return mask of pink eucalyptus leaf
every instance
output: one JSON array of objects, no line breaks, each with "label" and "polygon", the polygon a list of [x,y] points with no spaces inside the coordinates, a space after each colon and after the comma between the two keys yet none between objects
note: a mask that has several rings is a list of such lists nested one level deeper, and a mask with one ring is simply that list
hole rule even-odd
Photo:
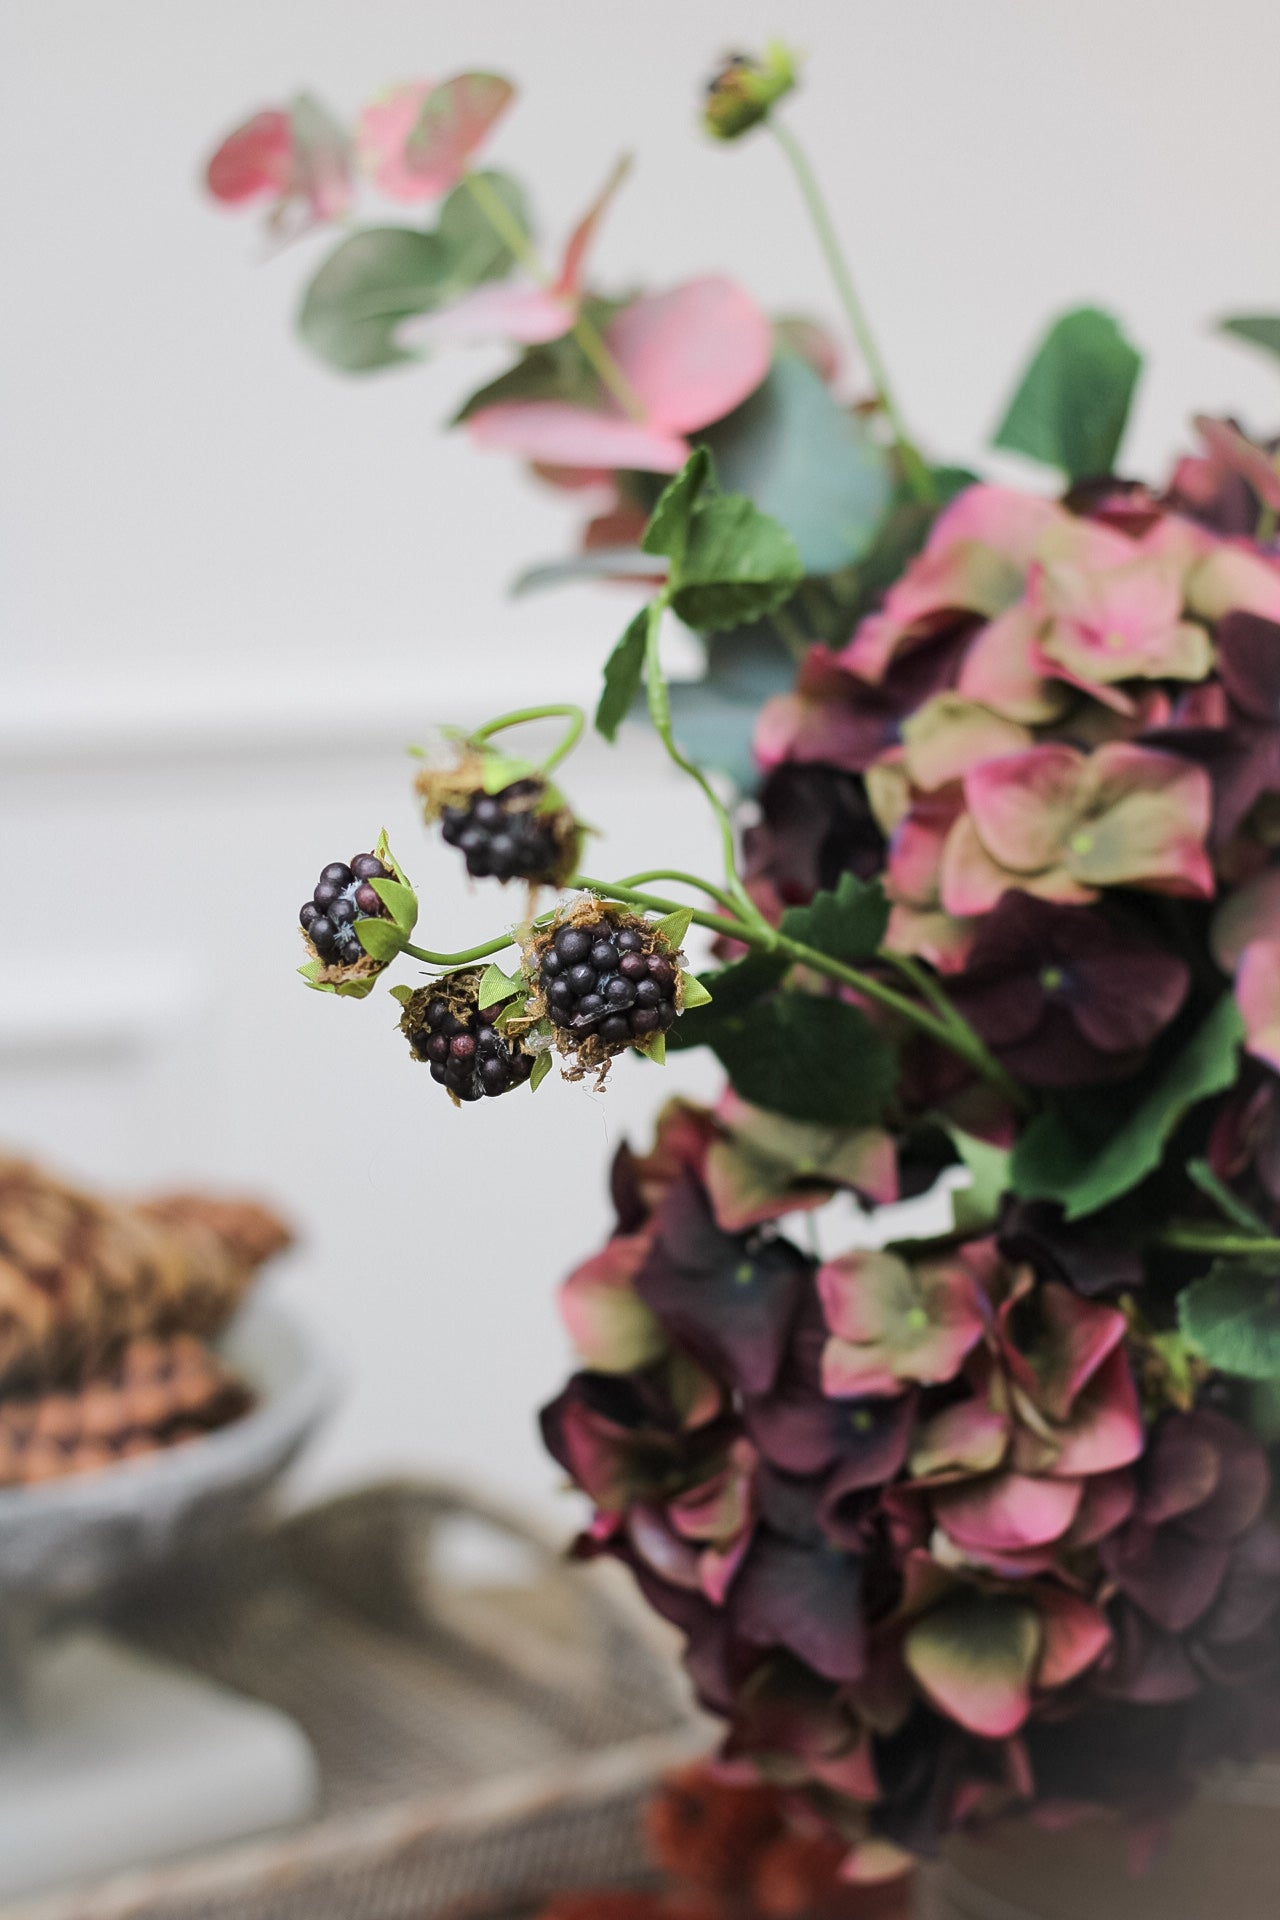
[{"label": "pink eucalyptus leaf", "polygon": [[983,1480],[947,1487],[934,1493],[934,1514],[949,1537],[965,1551],[978,1554],[1007,1552],[1037,1547],[1061,1538],[1075,1518],[1083,1494],[1080,1483],[1002,1472]]},{"label": "pink eucalyptus leaf", "polygon": [[469,416],[467,430],[478,446],[556,465],[675,473],[683,466],[690,452],[687,443],[657,428],[629,420],[623,414],[593,410],[558,401],[516,401],[496,403]]},{"label": "pink eucalyptus leaf", "polygon": [[772,341],[769,324],[750,296],[727,278],[706,275],[660,294],[640,296],[617,313],[606,331],[606,343],[654,429],[680,435],[712,423],[733,409],[762,382],[769,368]]},{"label": "pink eucalyptus leaf", "polygon": [[428,91],[403,142],[398,179],[417,185],[416,199],[436,198],[451,189],[465,172],[472,157],[516,96],[511,82],[496,74],[472,71],[458,75]]},{"label": "pink eucalyptus leaf", "polygon": [[991,1739],[1007,1739],[1024,1723],[1030,1710],[1032,1680],[1043,1649],[1043,1627],[1035,1607],[1001,1594],[984,1594],[968,1588],[959,1590],[910,1628],[904,1642],[904,1661],[926,1695],[940,1711],[974,1734]]},{"label": "pink eucalyptus leaf", "polygon": [[460,342],[502,339],[528,345],[545,343],[562,337],[575,322],[575,304],[552,292],[525,281],[487,283],[436,312],[408,321],[398,329],[397,337],[402,345],[435,347]]},{"label": "pink eucalyptus leaf", "polygon": [[314,98],[303,93],[291,105],[293,160],[292,195],[305,202],[317,220],[337,220],[345,213],[352,199],[351,170],[351,143],[345,128]]},{"label": "pink eucalyptus leaf", "polygon": [[624,155],[616,163],[601,190],[572,231],[566,244],[554,290],[560,297],[576,299],[581,287],[583,267],[597,228],[613,197],[629,173],[631,160],[629,155]]},{"label": "pink eucalyptus leaf", "polygon": [[212,155],[206,166],[206,182],[210,195],[227,205],[238,205],[262,197],[282,197],[289,191],[293,168],[293,138],[289,113],[278,108],[260,111],[230,133]]},{"label": "pink eucalyptus leaf", "polygon": [[362,167],[385,196],[410,204],[435,197],[419,177],[407,170],[404,156],[405,146],[433,84],[427,81],[414,81],[388,88],[365,107],[358,117],[355,140],[356,153]]}]

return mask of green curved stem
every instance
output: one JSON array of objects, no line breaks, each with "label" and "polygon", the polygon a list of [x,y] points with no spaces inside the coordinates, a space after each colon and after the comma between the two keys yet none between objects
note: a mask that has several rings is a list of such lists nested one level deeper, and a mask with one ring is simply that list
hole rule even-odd
[{"label": "green curved stem", "polygon": [[[529,239],[501,198],[482,175],[468,171],[461,180],[491,226],[530,276],[545,290],[553,290],[554,283]],[[570,328],[583,353],[605,386],[630,419],[641,422],[648,418],[645,407],[595,326],[579,311]]]},{"label": "green curved stem", "polygon": [[468,739],[478,744],[500,732],[519,725],[547,718],[565,718],[569,723],[564,736],[552,753],[540,763],[539,771],[545,775],[569,755],[580,739],[586,723],[585,710],[574,704],[552,704],[511,711],[485,723],[470,734]]},{"label": "green curved stem", "polygon": [[937,488],[928,467],[909,434],[890,385],[886,369],[839,242],[821,188],[804,151],[786,123],[771,114],[767,124],[789,162],[812,221],[850,327],[876,391],[878,403],[891,425],[903,472],[913,495],[923,505],[931,507],[938,505]]},{"label": "green curved stem", "polygon": [[407,943],[402,950],[405,954],[426,964],[447,969],[452,969],[490,956],[518,943],[514,933],[493,939],[470,950],[454,953],[440,953]]},{"label": "green curved stem", "polygon": [[619,884],[628,887],[644,886],[647,882],[666,880],[690,886],[704,893],[718,903],[724,911],[730,914],[737,914],[737,904],[731,896],[702,877],[678,870],[664,869],[653,869],[624,877]]},{"label": "green curved stem", "polygon": [[1193,1225],[1179,1226],[1175,1225],[1156,1237],[1157,1244],[1170,1250],[1241,1256],[1274,1256],[1280,1253],[1280,1237],[1228,1233]]},{"label": "green curved stem", "polygon": [[759,934],[739,920],[689,907],[685,904],[638,889],[627,883],[602,880],[576,873],[566,883],[569,887],[598,894],[603,897],[664,915],[684,911],[690,912],[694,922],[720,935],[760,946]]}]

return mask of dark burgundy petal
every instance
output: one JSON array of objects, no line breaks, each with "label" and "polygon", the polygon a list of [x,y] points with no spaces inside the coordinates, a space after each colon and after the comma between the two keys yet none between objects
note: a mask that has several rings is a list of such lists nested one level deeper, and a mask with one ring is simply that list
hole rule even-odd
[{"label": "dark burgundy petal", "polygon": [[1056,1279],[1087,1298],[1141,1288],[1145,1275],[1139,1254],[1120,1243],[1091,1234],[1087,1225],[1067,1225],[1061,1207],[1051,1202],[1015,1202],[1004,1214],[998,1234],[998,1246],[1005,1258],[1017,1264],[1030,1264],[1041,1279]]},{"label": "dark burgundy petal", "polygon": [[1102,1051],[1120,1053],[1145,1047],[1170,1023],[1183,1005],[1190,983],[1190,970],[1182,959],[1153,945],[1135,943],[1131,946],[1121,945],[1108,957],[1076,962],[1077,990],[1070,999],[1071,1012],[1084,1038]]},{"label": "dark burgundy petal", "polygon": [[763,1394],[773,1385],[812,1266],[789,1242],[725,1234],[715,1222],[706,1194],[690,1173],[683,1174],[655,1216],[655,1247],[636,1279],[635,1290],[673,1338],[684,1343],[748,1394]]},{"label": "dark burgundy petal", "polygon": [[1114,1651],[1099,1685],[1105,1692],[1145,1706],[1169,1704],[1189,1698],[1199,1691],[1201,1680],[1184,1646],[1174,1634],[1161,1629],[1131,1607],[1123,1606],[1113,1610],[1112,1622]]},{"label": "dark burgundy petal", "polygon": [[1280,624],[1255,613],[1237,610],[1229,612],[1218,622],[1216,634],[1217,668],[1220,677],[1234,703],[1257,719],[1280,723]]},{"label": "dark burgundy petal", "polygon": [[1201,1629],[1202,1639],[1211,1645],[1227,1646],[1252,1637],[1269,1624],[1280,1609],[1280,1527],[1266,1520],[1251,1529],[1236,1543],[1220,1593]]},{"label": "dark burgundy petal", "polygon": [[828,1679],[846,1683],[861,1677],[865,1662],[861,1596],[862,1576],[859,1558],[830,1547],[819,1551],[763,1533],[756,1538],[730,1590],[728,1605],[735,1631],[753,1644],[787,1649]]},{"label": "dark burgundy petal", "polygon": [[845,871],[869,880],[884,869],[885,840],[870,810],[863,777],[822,763],[786,762],[772,771],[759,793],[760,821],[744,833],[743,847],[747,880],[767,882],[784,904],[806,904],[817,891],[834,889]]},{"label": "dark burgundy petal", "polygon": [[1209,1609],[1222,1586],[1230,1555],[1227,1547],[1194,1540],[1178,1525],[1153,1527],[1136,1521],[1101,1543],[1098,1551],[1105,1567],[1122,1591],[1154,1622],[1173,1634],[1183,1633]]}]

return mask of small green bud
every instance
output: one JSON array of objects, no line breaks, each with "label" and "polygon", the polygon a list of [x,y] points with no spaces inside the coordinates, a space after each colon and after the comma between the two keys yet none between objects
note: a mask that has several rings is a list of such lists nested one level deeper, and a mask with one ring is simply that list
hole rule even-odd
[{"label": "small green bud", "polygon": [[780,42],[770,42],[761,58],[739,53],[729,55],[708,84],[702,117],[705,130],[721,141],[735,140],[766,119],[773,105],[797,85],[796,56]]}]

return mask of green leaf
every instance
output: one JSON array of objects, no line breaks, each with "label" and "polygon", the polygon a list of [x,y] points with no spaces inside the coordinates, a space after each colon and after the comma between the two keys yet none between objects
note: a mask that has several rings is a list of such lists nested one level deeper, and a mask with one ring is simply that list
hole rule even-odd
[{"label": "green leaf", "polygon": [[672,605],[681,620],[698,630],[716,630],[759,618],[782,604],[805,572],[794,541],[781,525],[761,512],[743,495],[714,495],[699,502],[689,525],[684,553],[673,573]]},{"label": "green leaf", "polygon": [[714,1009],[704,1016],[711,1023],[709,1043],[725,1067],[736,1091],[751,1104],[800,1120],[836,1127],[857,1127],[877,1122],[894,1086],[897,1065],[892,1047],[860,1010],[837,999],[787,991],[757,1002],[747,1013],[714,1018]]},{"label": "green leaf", "polygon": [[357,939],[366,952],[376,960],[385,963],[395,959],[403,949],[406,937],[393,922],[378,918],[358,919],[354,924]]},{"label": "green leaf", "polygon": [[374,879],[370,884],[391,915],[396,925],[406,937],[412,932],[417,922],[419,908],[416,895],[408,885],[394,879]]},{"label": "green leaf", "polygon": [[477,1002],[480,1009],[508,1000],[523,988],[523,978],[507,976],[496,964],[491,963],[486,969],[479,984]]},{"label": "green leaf", "polygon": [[967,1188],[952,1190],[953,1227],[960,1232],[978,1232],[986,1229],[996,1220],[1002,1199],[1009,1189],[1011,1156],[1009,1151],[950,1125],[947,1130],[955,1148],[971,1177]]},{"label": "green leaf", "polygon": [[1057,1200],[1071,1221],[1096,1211],[1135,1186],[1159,1165],[1166,1142],[1183,1117],[1200,1101],[1233,1085],[1243,1025],[1233,997],[1222,996],[1191,1040],[1126,1115],[1123,1107],[1115,1124],[1115,1096],[1069,1104],[1064,1099],[1035,1118],[1017,1143],[1012,1162],[1012,1188],[1021,1197]]},{"label": "green leaf", "polygon": [[[418,356],[398,342],[397,331],[408,318],[434,310],[488,280],[509,272],[513,263],[509,248],[490,229],[465,189],[456,189],[445,203],[435,232],[393,227],[369,228],[350,235],[324,260],[305,292],[296,325],[302,338],[321,359],[343,372],[369,372]],[[522,198],[515,183],[497,174],[486,176],[522,225],[527,225]]]},{"label": "green leaf", "polygon": [[704,446],[694,451],[685,465],[664,488],[643,533],[640,546],[647,555],[667,555],[678,568],[683,560],[694,510],[704,489],[716,486],[715,470],[710,453]]},{"label": "green leaf", "polygon": [[402,1007],[407,1006],[413,995],[414,989],[404,984],[393,985],[388,989],[390,996],[398,1002]]},{"label": "green leaf", "polygon": [[713,1005],[687,1010],[668,1036],[670,1047],[683,1051],[703,1044],[713,1048],[719,1031],[726,1022],[742,1016],[777,988],[788,970],[789,963],[772,954],[750,953],[742,959],[707,975],[706,982],[712,997]]},{"label": "green leaf", "polygon": [[610,742],[615,740],[618,728],[633,703],[640,686],[645,657],[649,612],[648,607],[641,609],[629,624],[607,661],[604,672],[604,685],[595,716],[595,728]]},{"label": "green leaf", "polygon": [[1187,1344],[1207,1362],[1224,1373],[1257,1381],[1280,1380],[1280,1264],[1240,1260],[1219,1260],[1208,1275],[1185,1288],[1178,1298],[1179,1327]]},{"label": "green leaf", "polygon": [[871,958],[881,945],[889,919],[889,905],[880,882],[863,882],[851,873],[842,874],[836,891],[820,891],[808,906],[788,909],[781,919],[782,934],[839,961],[853,963]]},{"label": "green leaf", "polygon": [[642,1052],[646,1058],[656,1065],[665,1067],[668,1036],[658,1033],[641,1048],[637,1050]]},{"label": "green leaf", "polygon": [[529,1086],[531,1091],[536,1091],[551,1069],[552,1057],[550,1049],[537,1054],[529,1079]]},{"label": "green leaf", "polygon": [[676,952],[681,948],[693,922],[693,908],[680,908],[652,923],[652,930],[671,952]]},{"label": "green leaf", "polygon": [[792,352],[777,353],[767,378],[738,408],[706,431],[703,440],[712,451],[723,488],[746,496],[791,534],[806,574],[834,573],[866,554],[889,503],[891,490],[886,455],[873,441],[863,419],[839,403],[814,369]]},{"label": "green leaf", "polygon": [[404,159],[410,172],[456,178],[473,151],[513,100],[515,91],[511,83],[498,74],[468,70],[430,89],[405,142]]},{"label": "green leaf", "polygon": [[1240,315],[1226,318],[1221,323],[1221,330],[1257,346],[1280,358],[1280,316],[1268,315]]},{"label": "green leaf", "polygon": [[714,997],[697,976],[686,971],[681,974],[683,985],[683,1010],[687,1011],[699,1006],[711,1004]]},{"label": "green leaf", "polygon": [[1141,357],[1110,315],[1090,307],[1065,314],[1054,323],[1031,361],[995,435],[993,445],[1025,454],[1063,471],[1071,482],[1112,473],[1142,363]]}]

